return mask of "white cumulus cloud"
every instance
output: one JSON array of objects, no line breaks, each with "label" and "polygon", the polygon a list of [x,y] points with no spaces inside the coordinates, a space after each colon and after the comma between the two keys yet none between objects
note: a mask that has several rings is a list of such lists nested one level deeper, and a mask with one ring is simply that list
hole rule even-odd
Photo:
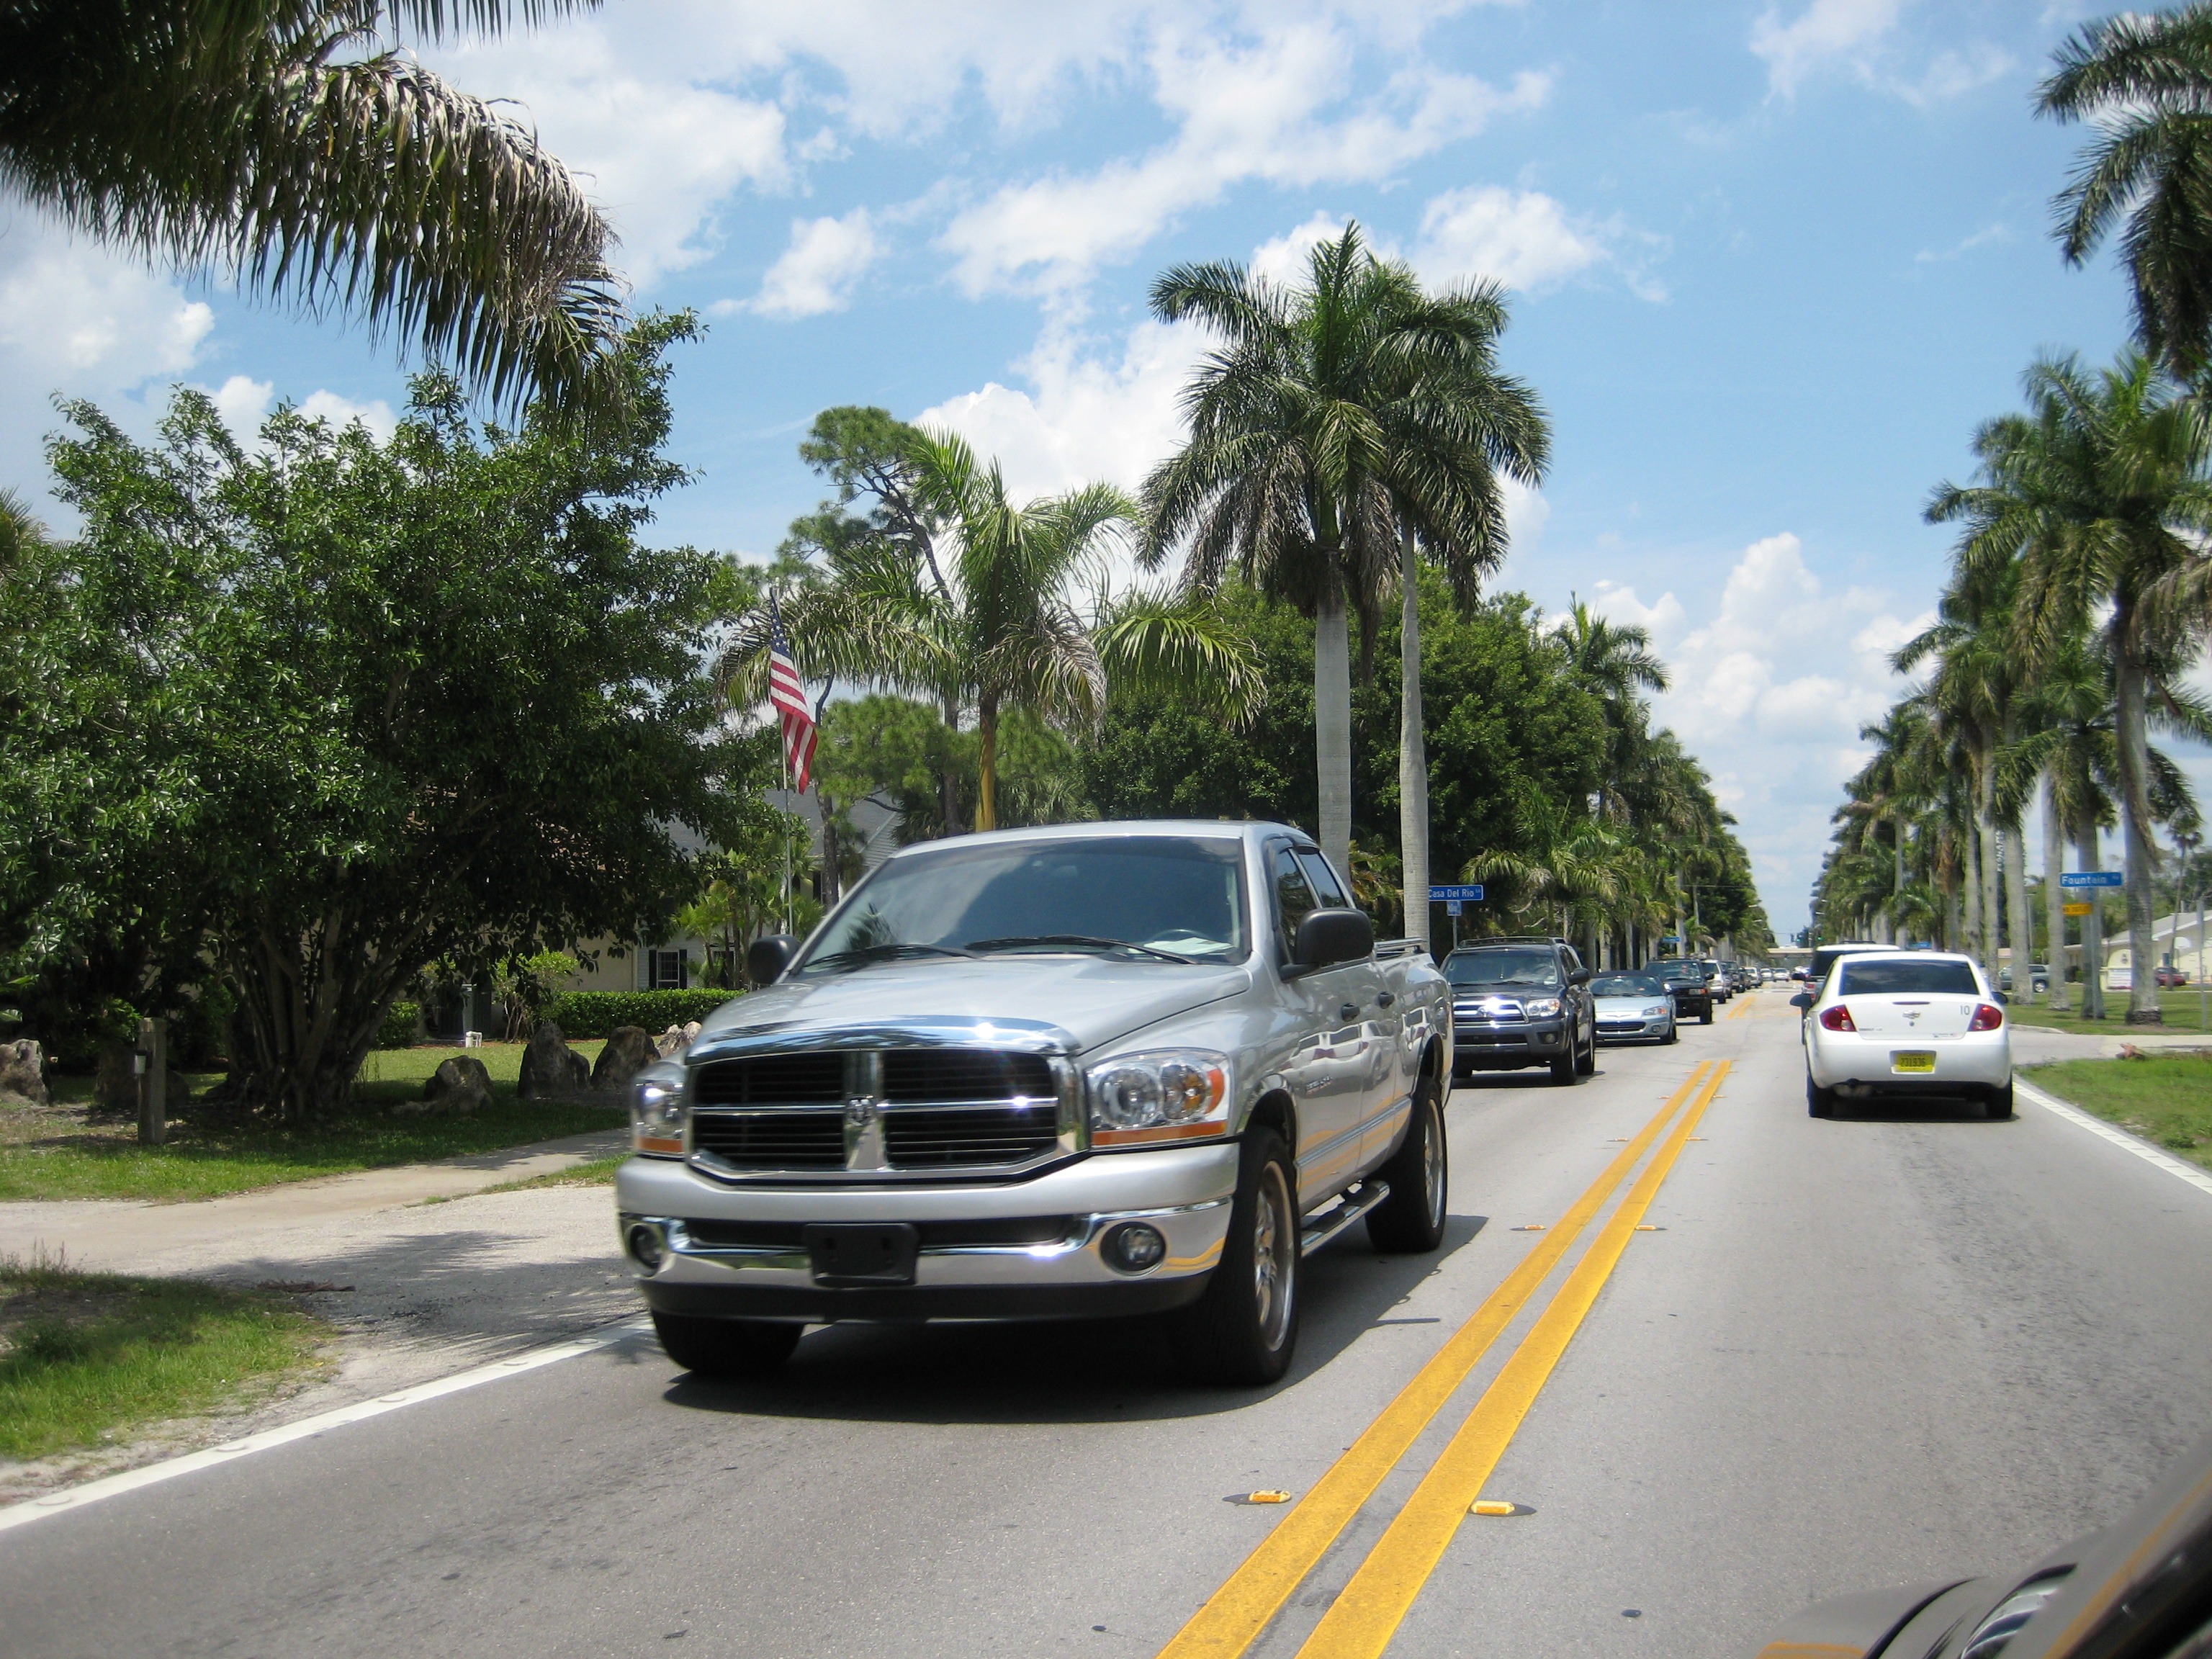
[{"label": "white cumulus cloud", "polygon": [[1577,226],[1558,200],[1542,192],[1476,185],[1448,192],[1429,201],[1423,213],[1420,240],[1412,262],[1427,282],[1435,284],[1488,277],[1511,288],[1529,290],[1550,287],[1606,259],[1609,252],[1597,233]]},{"label": "white cumulus cloud", "polygon": [[[233,374],[209,394],[231,434],[243,441],[251,440],[258,432],[275,401],[276,388],[273,381],[257,381],[244,374]],[[382,398],[360,402],[320,388],[297,402],[298,411],[310,420],[325,420],[341,428],[360,419],[380,442],[388,441],[396,428],[397,419],[389,404]]]},{"label": "white cumulus cloud", "polygon": [[1768,66],[1770,95],[1787,99],[1816,75],[1836,70],[1914,105],[1925,106],[1972,92],[2010,71],[2015,62],[2010,54],[1989,41],[1929,51],[1897,40],[1906,0],[1813,0],[1795,18],[1784,22],[1778,9],[1771,6],[1754,24],[1749,46]]},{"label": "white cumulus cloud", "polygon": [[768,270],[750,308],[762,315],[791,319],[843,309],[848,303],[851,287],[879,257],[881,249],[869,211],[862,207],[841,216],[793,221],[790,245]]}]

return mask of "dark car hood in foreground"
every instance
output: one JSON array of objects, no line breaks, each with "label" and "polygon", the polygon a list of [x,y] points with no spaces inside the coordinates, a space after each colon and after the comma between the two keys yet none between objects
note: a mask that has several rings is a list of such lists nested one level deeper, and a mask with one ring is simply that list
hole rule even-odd
[{"label": "dark car hood in foreground", "polygon": [[2057,1578],[2055,1591],[2002,1648],[2003,1659],[2084,1659],[2085,1655],[2166,1655],[2205,1625],[2212,1607],[2212,1436],[2201,1440],[2118,1522],[2003,1576],[1860,1595],[1821,1604],[1795,1616],[1760,1651],[1760,1659],[1956,1659],[1981,1624],[2025,1586]]},{"label": "dark car hood in foreground", "polygon": [[878,963],[854,970],[799,975],[724,1006],[706,1022],[694,1052],[702,1053],[722,1042],[765,1036],[823,1036],[838,1030],[994,1022],[1052,1036],[1051,1046],[1083,1053],[1168,1017],[1248,990],[1254,976],[1245,965],[1178,964],[1122,957],[1004,953],[977,960],[925,958]]}]

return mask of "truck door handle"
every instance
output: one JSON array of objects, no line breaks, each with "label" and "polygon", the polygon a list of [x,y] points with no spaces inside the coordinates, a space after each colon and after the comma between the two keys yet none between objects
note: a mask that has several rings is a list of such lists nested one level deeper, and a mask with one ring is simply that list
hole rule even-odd
[{"label": "truck door handle", "polygon": [[1378,1007],[1388,1008],[1393,1005],[1396,1000],[1394,993],[1385,990],[1379,994],[1376,1000]]},{"label": "truck door handle", "polygon": [[1348,1022],[1357,1017],[1358,1011],[1356,1005],[1348,1001],[1341,1005],[1340,1011],[1340,1019]]}]

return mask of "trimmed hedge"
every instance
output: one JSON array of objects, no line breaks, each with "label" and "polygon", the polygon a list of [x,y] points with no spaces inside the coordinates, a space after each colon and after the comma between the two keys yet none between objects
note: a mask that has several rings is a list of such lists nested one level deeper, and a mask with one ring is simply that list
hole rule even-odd
[{"label": "trimmed hedge", "polygon": [[379,1030],[374,1046],[381,1050],[411,1047],[416,1040],[421,1026],[421,1008],[412,1001],[398,1000],[392,1005]]},{"label": "trimmed hedge", "polygon": [[633,1025],[654,1034],[705,1018],[739,994],[722,990],[696,989],[637,992],[562,992],[548,998],[540,1017],[557,1024],[565,1039],[578,1040],[607,1037],[618,1026]]}]

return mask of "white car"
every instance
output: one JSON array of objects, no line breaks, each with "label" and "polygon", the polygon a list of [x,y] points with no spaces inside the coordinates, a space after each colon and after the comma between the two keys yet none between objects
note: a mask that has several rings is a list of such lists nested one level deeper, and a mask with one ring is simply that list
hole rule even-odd
[{"label": "white car", "polygon": [[1991,1118],[2011,1118],[2014,1106],[2008,1022],[2002,1001],[1971,957],[1945,952],[1854,951],[1836,960],[1821,985],[1792,1000],[1807,1012],[1803,1023],[1808,1114],[1830,1117],[1843,1101],[1901,1095],[1950,1095],[1979,1101]]},{"label": "white car", "polygon": [[1600,1042],[1645,1042],[1670,1045],[1678,1040],[1674,996],[1662,979],[1649,972],[1607,971],[1595,975],[1589,987],[1595,1006],[1596,1040]]}]

